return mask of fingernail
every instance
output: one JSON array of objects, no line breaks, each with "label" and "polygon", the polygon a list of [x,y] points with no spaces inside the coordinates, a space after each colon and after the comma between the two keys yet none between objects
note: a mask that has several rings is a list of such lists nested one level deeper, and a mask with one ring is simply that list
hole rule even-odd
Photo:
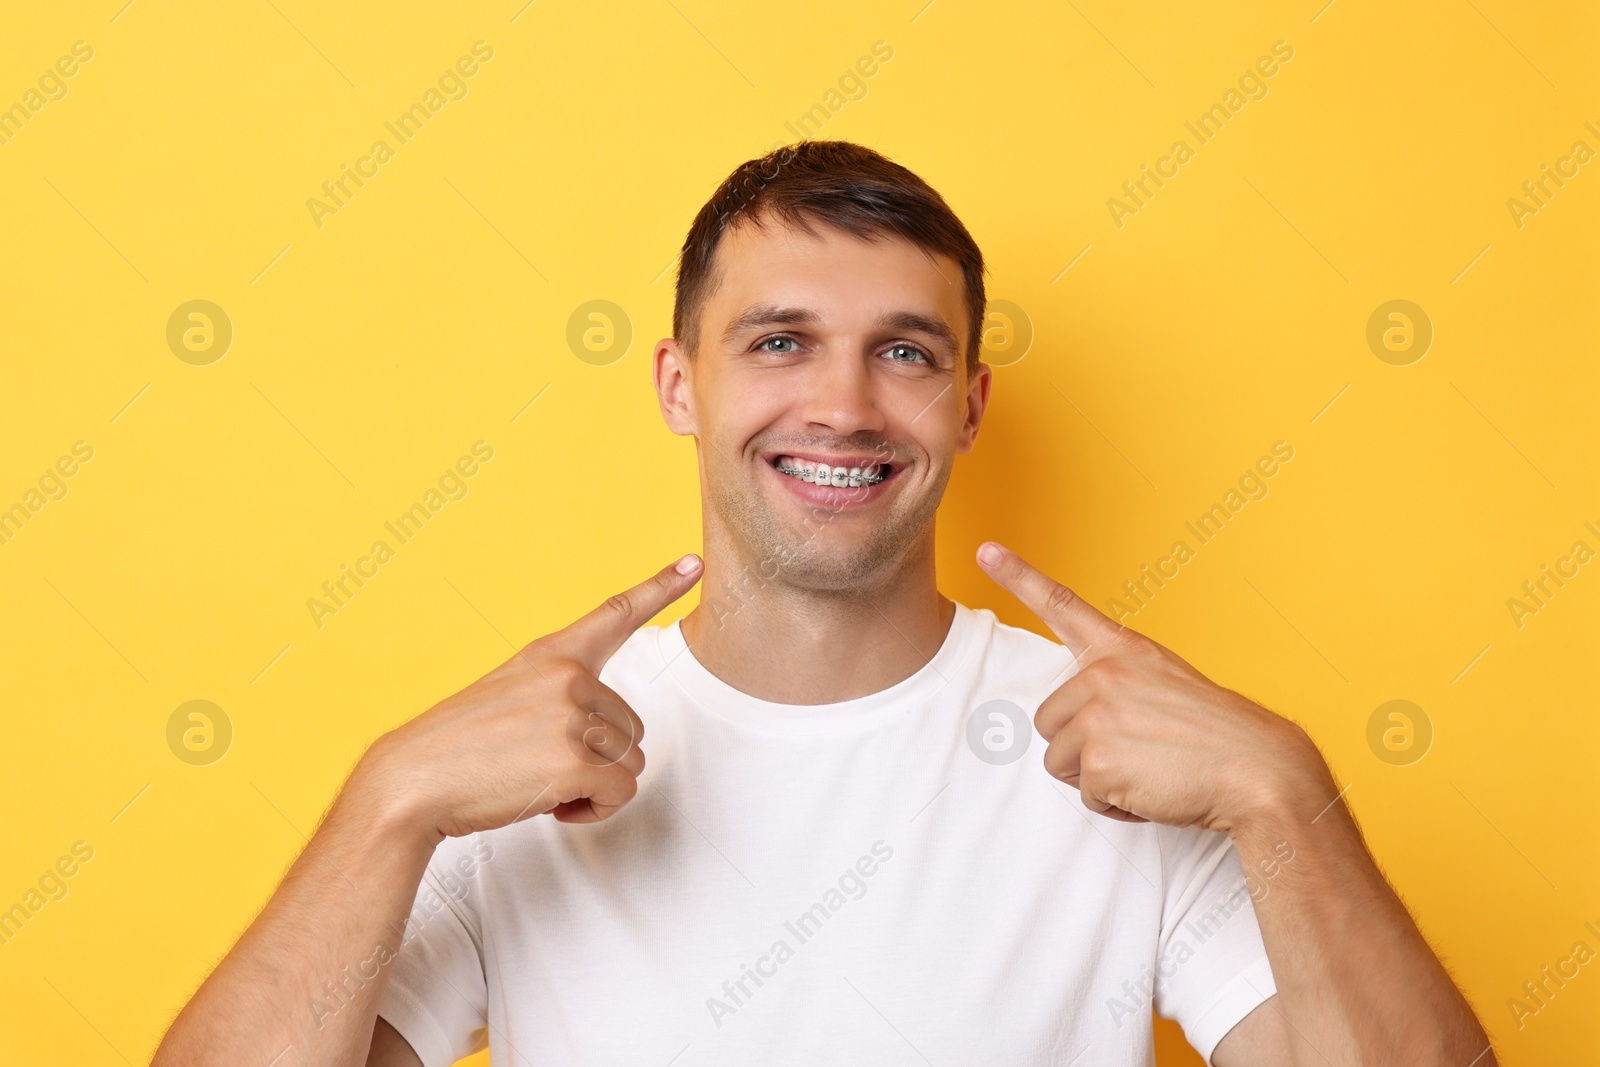
[{"label": "fingernail", "polygon": [[978,560],[988,566],[996,566],[1001,560],[1002,554],[998,546],[991,542],[985,542],[977,551]]},{"label": "fingernail", "polygon": [[697,571],[700,565],[700,558],[695,554],[692,553],[685,556],[674,565],[674,569],[679,575],[687,576]]}]

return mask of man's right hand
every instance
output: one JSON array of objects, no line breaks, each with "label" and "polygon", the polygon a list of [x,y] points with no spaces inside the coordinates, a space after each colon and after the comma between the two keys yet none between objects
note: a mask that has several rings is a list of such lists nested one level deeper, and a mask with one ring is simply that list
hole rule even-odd
[{"label": "man's right hand", "polygon": [[364,785],[406,812],[406,818],[434,844],[443,839],[496,828],[549,811],[561,822],[580,823],[606,819],[634,797],[645,760],[639,744],[644,723],[617,693],[598,680],[604,664],[636,630],[695,585],[703,566],[693,553],[626,592],[613,597],[566,628],[533,641],[492,672],[376,741],[356,770]]}]

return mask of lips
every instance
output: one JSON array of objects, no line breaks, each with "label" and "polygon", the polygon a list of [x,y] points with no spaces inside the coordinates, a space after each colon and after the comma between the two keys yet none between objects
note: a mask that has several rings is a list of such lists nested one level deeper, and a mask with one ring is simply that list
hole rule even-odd
[{"label": "lips", "polygon": [[880,452],[829,452],[797,450],[784,451],[778,450],[763,452],[760,457],[770,465],[777,465],[779,460],[811,465],[825,464],[831,467],[858,467],[865,469],[874,465],[893,471],[905,465],[894,461],[892,448],[887,458]]}]

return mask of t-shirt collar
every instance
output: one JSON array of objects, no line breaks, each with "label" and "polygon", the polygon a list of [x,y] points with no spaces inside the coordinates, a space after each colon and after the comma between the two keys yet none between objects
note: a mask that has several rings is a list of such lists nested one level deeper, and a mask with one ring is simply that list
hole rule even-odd
[{"label": "t-shirt collar", "polygon": [[658,669],[680,687],[694,703],[715,715],[760,731],[790,735],[813,735],[847,733],[867,729],[887,718],[910,713],[949,685],[964,666],[968,652],[981,636],[988,617],[956,601],[956,613],[939,649],[928,662],[908,677],[883,690],[841,702],[817,705],[786,704],[759,699],[733,687],[706,669],[688,648],[678,622],[657,629]]}]

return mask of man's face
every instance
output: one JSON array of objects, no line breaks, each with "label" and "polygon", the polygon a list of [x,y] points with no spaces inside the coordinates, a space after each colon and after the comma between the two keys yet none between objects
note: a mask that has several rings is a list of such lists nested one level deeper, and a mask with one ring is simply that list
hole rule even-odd
[{"label": "man's face", "polygon": [[[957,455],[971,450],[988,396],[990,369],[983,365],[969,377],[963,347],[968,328],[961,272],[954,261],[893,236],[870,242],[817,223],[815,237],[771,219],[760,228],[742,219],[724,234],[716,254],[717,286],[701,312],[698,351],[691,357],[669,338],[655,349],[655,376],[663,413],[673,432],[696,435],[708,524],[715,522],[763,578],[816,589],[846,589],[890,574],[932,530],[932,521]],[[835,472],[824,485],[817,468],[825,465]]]}]

